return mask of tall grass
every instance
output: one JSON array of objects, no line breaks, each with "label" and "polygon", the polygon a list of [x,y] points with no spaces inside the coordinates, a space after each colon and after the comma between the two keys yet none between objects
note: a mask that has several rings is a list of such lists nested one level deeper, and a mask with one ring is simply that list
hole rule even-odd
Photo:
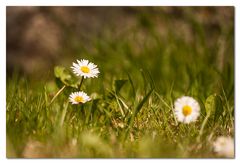
[{"label": "tall grass", "polygon": [[[49,106],[51,99],[58,89],[54,82],[54,77],[50,76],[47,80],[35,81],[23,76],[16,75],[7,79],[7,157],[60,157],[67,158],[72,157],[93,158],[130,158],[141,157],[165,158],[172,157],[176,158],[197,157],[211,158],[216,156],[212,150],[212,142],[218,135],[234,135],[234,66],[233,27],[222,30],[212,44],[207,43],[209,32],[199,22],[187,17],[189,25],[194,31],[193,41],[189,42],[171,30],[164,39],[160,38],[157,29],[146,19],[147,15],[142,15],[137,26],[120,35],[105,35],[101,38],[95,38],[92,42],[93,49],[89,49],[80,44],[75,51],[79,56],[69,57],[73,60],[83,58],[88,59],[97,64],[100,70],[100,75],[98,79],[84,81],[82,89],[87,91],[94,100],[83,105],[71,105],[68,101],[68,93],[63,93]],[[189,124],[178,123],[173,114],[173,104],[175,99],[183,95],[188,95],[197,99],[201,107],[201,114],[197,122]],[[216,104],[211,114],[207,116],[206,105],[206,100],[212,97],[216,98]],[[70,68],[71,63],[65,65]],[[142,34],[144,39],[140,40]],[[146,29],[143,34],[142,29]]]}]

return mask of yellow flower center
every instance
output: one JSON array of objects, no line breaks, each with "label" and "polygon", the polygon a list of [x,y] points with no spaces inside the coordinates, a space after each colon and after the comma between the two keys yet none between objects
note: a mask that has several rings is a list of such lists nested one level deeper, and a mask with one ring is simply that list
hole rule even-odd
[{"label": "yellow flower center", "polygon": [[89,73],[90,71],[90,70],[87,66],[83,66],[80,68],[83,73]]},{"label": "yellow flower center", "polygon": [[184,116],[187,116],[191,114],[192,112],[192,108],[189,106],[187,105],[183,107],[182,110]]},{"label": "yellow flower center", "polygon": [[83,97],[79,96],[76,96],[74,99],[75,101],[79,103],[83,103]]}]

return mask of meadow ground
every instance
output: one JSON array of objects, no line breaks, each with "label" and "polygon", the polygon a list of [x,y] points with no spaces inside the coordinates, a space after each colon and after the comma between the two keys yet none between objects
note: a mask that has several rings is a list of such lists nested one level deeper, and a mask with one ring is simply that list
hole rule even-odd
[{"label": "meadow ground", "polygon": [[[82,90],[92,97],[91,101],[81,105],[71,105],[68,98],[72,88],[68,87],[51,103],[50,102],[53,97],[60,89],[55,80],[53,67],[44,73],[41,79],[19,73],[15,73],[7,77],[7,104],[6,108],[7,146],[7,157],[48,158],[56,157],[65,158],[191,158],[214,158],[218,157],[213,151],[213,141],[219,136],[234,136],[234,27],[233,22],[227,24],[220,21],[219,28],[212,26],[205,26],[191,15],[187,13],[184,17],[190,30],[183,34],[177,32],[185,25],[181,26],[177,23],[171,22],[177,20],[169,15],[159,14],[161,19],[165,21],[165,28],[169,30],[162,35],[159,34],[159,26],[155,26],[155,19],[150,13],[143,11],[138,17],[138,23],[129,29],[115,35],[114,30],[99,37],[91,39],[91,46],[78,43],[74,43],[76,48],[73,55],[67,58],[66,62],[60,62],[55,65],[63,66],[70,70],[72,63],[79,59],[86,59],[98,65],[100,73],[98,78],[83,80]],[[173,113],[174,101],[184,95],[190,96],[196,99],[200,105],[201,111],[197,121],[189,124],[178,122]]]}]

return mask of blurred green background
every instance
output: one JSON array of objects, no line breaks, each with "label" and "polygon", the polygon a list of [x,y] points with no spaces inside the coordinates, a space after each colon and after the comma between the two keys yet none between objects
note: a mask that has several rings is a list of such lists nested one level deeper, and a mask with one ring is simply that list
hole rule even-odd
[{"label": "blurred green background", "polygon": [[[107,80],[111,80],[112,75],[122,76],[123,70],[132,73],[136,73],[136,71],[143,68],[149,71],[158,85],[162,90],[162,92],[166,92],[168,88],[164,89],[167,84],[175,82],[176,87],[185,88],[191,84],[200,83],[210,89],[215,85],[216,77],[212,74],[221,74],[222,78],[228,79],[227,83],[233,84],[233,75],[228,72],[233,70],[234,46],[234,7],[7,7],[7,75],[11,75],[14,70],[21,72],[29,77],[39,79],[46,77],[51,79],[53,74],[53,67],[56,65],[63,65],[69,68],[76,59],[87,59],[99,65],[102,75]],[[180,79],[185,83],[176,83]]]}]

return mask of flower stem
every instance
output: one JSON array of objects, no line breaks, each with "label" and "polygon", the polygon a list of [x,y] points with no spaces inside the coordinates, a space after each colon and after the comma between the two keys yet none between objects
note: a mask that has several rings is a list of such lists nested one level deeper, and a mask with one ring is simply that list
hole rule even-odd
[{"label": "flower stem", "polygon": [[79,87],[79,90],[81,90],[82,82],[83,84],[84,77],[82,77],[81,80]]}]

